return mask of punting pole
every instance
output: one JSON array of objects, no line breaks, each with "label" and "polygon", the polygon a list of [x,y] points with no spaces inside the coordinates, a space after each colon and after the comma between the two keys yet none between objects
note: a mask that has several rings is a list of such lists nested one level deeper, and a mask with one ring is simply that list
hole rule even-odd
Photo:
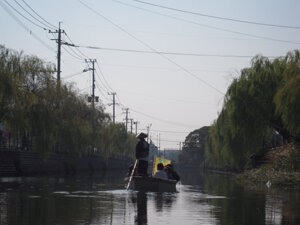
[{"label": "punting pole", "polygon": [[132,169],[128,184],[127,185],[126,189],[128,190],[130,186],[133,176],[133,175],[135,171],[135,170],[138,160],[136,159],[133,169]]}]

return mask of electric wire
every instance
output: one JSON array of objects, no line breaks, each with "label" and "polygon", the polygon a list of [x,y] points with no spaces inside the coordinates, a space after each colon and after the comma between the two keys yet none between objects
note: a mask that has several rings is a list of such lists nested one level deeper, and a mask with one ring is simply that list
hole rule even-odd
[{"label": "electric wire", "polygon": [[25,16],[21,13],[13,6],[7,1],[5,0],[3,0],[6,4],[18,14],[25,19],[34,25],[44,30],[48,30],[46,28],[41,26]]},{"label": "electric wire", "polygon": [[79,92],[83,92],[84,90],[92,88],[91,87],[91,85],[89,86],[79,90]]},{"label": "electric wire", "polygon": [[[204,104],[208,105],[212,103],[207,103],[199,101],[194,100],[194,101],[192,100],[180,99],[164,97],[165,96],[156,96],[148,95],[143,93],[137,92],[126,91],[128,90],[125,91],[126,92],[133,95],[143,96],[155,99],[160,99],[158,100],[164,99],[170,101],[170,100],[172,101],[179,102],[190,103],[195,104],[193,103],[200,104]],[[121,90],[123,91],[125,90]]]},{"label": "electric wire", "polygon": [[108,88],[109,90],[110,88],[110,91],[114,92],[113,88],[111,88],[111,87],[107,81],[101,68],[100,67],[99,63],[98,62],[97,60],[96,64],[101,75],[102,75],[103,79],[106,84]]},{"label": "electric wire", "polygon": [[[190,133],[190,132],[176,131],[171,131],[159,130],[151,129],[151,131],[153,131],[163,133]],[[141,130],[147,130],[145,129],[138,129]]]},{"label": "electric wire", "polygon": [[[155,51],[149,51],[132,49],[128,49],[112,48],[101,47],[93,46],[75,45],[77,47],[93,49],[100,50],[112,51],[125,52],[136,53],[155,54],[170,55],[185,56],[189,56],[208,57],[212,57],[231,58],[252,58],[255,56],[251,55],[238,55],[214,54],[210,54],[190,53],[185,53],[175,52]],[[279,56],[267,56],[265,57],[272,58],[276,58]]]},{"label": "electric wire", "polygon": [[76,76],[83,74],[83,72],[82,71],[69,75],[62,77],[62,79],[69,79]]},{"label": "electric wire", "polygon": [[[62,45],[64,44],[61,45],[64,50],[71,56],[76,59],[81,60],[79,61],[83,61],[85,60],[72,49],[74,48],[68,48],[74,53],[72,53],[68,50],[66,46],[70,46],[68,45]],[[53,33],[51,33],[54,39],[55,39],[55,37]]]},{"label": "electric wire", "polygon": [[31,9],[33,13],[34,13],[41,19],[54,29],[56,29],[58,28],[54,25],[50,23],[38,14],[28,3],[25,2],[27,1],[22,0],[22,1],[27,7]]},{"label": "electric wire", "polygon": [[[212,15],[195,12],[179,9],[161,5],[155,4],[152,3],[139,0],[131,0],[133,1],[144,4],[150,5],[156,7],[165,9],[179,12],[189,14],[205,17],[214,18],[214,19],[223,20],[234,22],[250,24],[255,25],[265,26],[281,28],[296,29],[300,29],[300,27],[298,26],[283,25],[273,24],[258,22],[251,21],[247,20],[236,19],[225,17],[216,16]],[[114,1],[116,0],[112,0]]]},{"label": "electric wire", "polygon": [[97,72],[96,70],[95,73],[100,83],[102,84],[103,88],[103,90],[104,88],[106,92],[110,92],[110,89],[106,88],[108,87],[106,86]]},{"label": "electric wire", "polygon": [[37,18],[29,12],[27,12],[29,11],[25,9],[18,1],[14,0],[14,2],[28,14],[34,19],[46,27],[50,28],[48,29],[53,29],[53,28],[46,24],[42,21]]},{"label": "electric wire", "polygon": [[176,122],[171,121],[158,118],[147,114],[136,110],[131,108],[129,109],[134,112],[150,118],[161,122],[174,125],[184,127],[195,128],[195,126],[187,124],[184,124]]},{"label": "electric wire", "polygon": [[126,6],[139,9],[146,12],[158,15],[169,18],[179,21],[192,24],[199,26],[204,27],[211,29],[217,30],[225,32],[232,33],[236,34],[250,37],[260,39],[271,41],[280,42],[284,43],[295,44],[299,45],[300,43],[298,42],[286,40],[278,39],[273,38],[264,36],[257,35],[241,32],[228,29],[226,29],[218,27],[205,24],[198,23],[194,21],[188,20],[181,18],[164,14],[147,9],[140,7],[135,6],[127,3],[121,2],[117,0],[113,0],[113,1]]},{"label": "electric wire", "polygon": [[16,16],[15,16],[11,10],[0,1],[0,4],[3,9],[12,17],[15,21],[33,37],[40,43],[50,50],[51,51],[56,52],[51,46],[46,43],[40,38],[31,30]]},{"label": "electric wire", "polygon": [[[70,49],[73,53],[74,55],[73,54],[73,58],[75,54],[76,56],[76,58],[83,61],[86,59],[72,48],[74,47],[69,46],[71,45],[65,44],[62,42],[62,46],[67,46],[69,50]],[[62,40],[66,43],[65,39]]]},{"label": "electric wire", "polygon": [[[139,39],[127,31],[123,28],[112,21],[101,14],[100,13],[89,6],[81,1],[82,0],[78,0],[79,2],[96,14],[107,21],[112,24],[119,29],[134,39],[138,42],[145,46],[153,51],[157,52],[155,49],[143,41]],[[191,76],[205,84],[216,91],[223,95],[225,95],[225,93],[221,91],[217,88],[212,85],[201,78],[197,76],[179,64],[172,60],[166,56],[162,54],[156,53],[171,63],[175,65],[187,74]]]},{"label": "electric wire", "polygon": [[101,89],[101,87],[97,81],[95,81],[96,86],[98,90],[102,96],[104,98],[109,101],[111,100],[109,99],[107,99],[109,98],[105,95]]},{"label": "electric wire", "polygon": [[62,47],[70,56],[71,56],[81,61],[83,60],[83,59],[75,55],[69,51],[68,50],[63,44]]},{"label": "electric wire", "polygon": [[[85,59],[90,58],[86,55],[81,51],[80,52],[80,48],[79,50],[78,48],[74,46],[79,53],[80,55],[81,53],[82,57],[87,58]],[[65,33],[65,34],[68,39],[71,43],[73,46],[74,44],[74,43],[66,32]],[[72,47],[71,45],[70,47]]]},{"label": "electric wire", "polygon": [[[149,69],[164,70],[168,70],[177,71],[180,69],[176,68],[162,67],[146,66],[131,65],[117,64],[105,64],[101,63],[102,66],[120,67],[124,67],[145,69]],[[190,69],[192,70],[204,72],[217,73],[228,73],[231,71],[219,70],[211,70],[195,69]]]}]

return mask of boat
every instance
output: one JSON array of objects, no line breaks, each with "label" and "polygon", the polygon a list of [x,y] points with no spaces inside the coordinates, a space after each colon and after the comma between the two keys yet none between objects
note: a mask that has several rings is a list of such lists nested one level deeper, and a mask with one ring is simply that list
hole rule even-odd
[{"label": "boat", "polygon": [[[132,176],[131,182],[127,188],[128,189],[142,191],[164,192],[176,192],[176,187],[177,181],[175,180],[170,180],[159,178],[148,176],[150,177],[144,176]],[[129,178],[128,176],[125,180],[126,185],[128,184]]]}]

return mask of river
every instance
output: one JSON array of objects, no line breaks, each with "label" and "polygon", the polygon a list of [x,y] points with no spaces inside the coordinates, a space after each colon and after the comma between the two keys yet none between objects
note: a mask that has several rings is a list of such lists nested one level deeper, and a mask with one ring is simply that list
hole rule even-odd
[{"label": "river", "polygon": [[277,190],[271,186],[270,188],[263,186],[259,188],[244,188],[235,183],[231,176],[208,173],[204,174],[196,174],[189,171],[180,171],[182,181],[177,186],[177,193],[162,193],[127,191],[124,188],[123,178],[124,170],[107,173],[90,175],[84,174],[73,177],[46,177],[0,178],[0,225],[64,225],[111,224],[120,225],[124,224],[175,225],[194,225],[198,224],[217,225],[255,225],[300,224],[300,191]]}]

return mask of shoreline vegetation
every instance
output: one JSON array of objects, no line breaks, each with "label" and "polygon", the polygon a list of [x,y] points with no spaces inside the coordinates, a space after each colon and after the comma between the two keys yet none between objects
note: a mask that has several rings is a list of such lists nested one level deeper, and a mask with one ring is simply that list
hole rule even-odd
[{"label": "shoreline vegetation", "polygon": [[299,166],[300,157],[299,153],[300,151],[299,146],[297,146],[293,143],[289,143],[277,148],[270,150],[265,156],[266,163],[262,165],[258,168],[251,169],[235,175],[236,180],[241,184],[250,187],[264,185],[268,187],[275,187],[287,189],[295,189],[300,190],[300,177]]},{"label": "shoreline vegetation", "polygon": [[0,45],[0,149],[11,149],[37,152],[41,155],[47,157],[51,152],[66,153],[75,156],[91,154],[99,155],[108,158],[113,155],[134,157],[135,147],[137,141],[135,135],[127,131],[124,123],[113,123],[110,115],[106,112],[103,103],[97,101],[94,96],[89,96],[86,94],[82,94],[74,84],[62,81],[57,81],[56,76],[56,68],[52,63],[46,62],[36,56],[27,55],[22,52],[15,51]]},{"label": "shoreline vegetation", "polygon": [[218,115],[217,119],[208,127],[203,127],[189,133],[184,142],[182,153],[178,158],[182,165],[197,165],[201,168],[219,171],[227,171],[240,174],[236,176],[238,181],[243,184],[252,185],[265,184],[287,188],[300,188],[300,106],[299,102],[300,96],[300,50],[294,50],[281,57],[272,59],[259,55],[255,56],[250,62],[250,66],[242,69],[239,76],[235,76],[228,88],[224,97],[223,106]]}]

